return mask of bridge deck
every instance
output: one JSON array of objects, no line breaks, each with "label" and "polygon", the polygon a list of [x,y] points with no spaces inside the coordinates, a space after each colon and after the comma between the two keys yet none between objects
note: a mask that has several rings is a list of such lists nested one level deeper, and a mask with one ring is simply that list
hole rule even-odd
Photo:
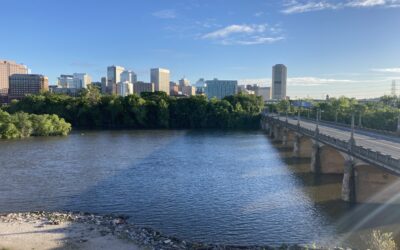
[{"label": "bridge deck", "polygon": [[[385,135],[374,132],[356,129],[354,136],[356,143],[356,145],[360,146],[389,155],[396,159],[400,159],[400,138],[395,136]],[[320,133],[334,137],[341,140],[350,140],[351,129],[347,127],[342,126],[323,123],[319,123],[319,129]],[[300,123],[301,127],[313,130],[316,128],[316,123],[312,121],[306,120],[301,120]],[[289,118],[288,119],[289,124],[297,125],[297,119]],[[284,117],[280,117],[281,122],[287,119]]]}]

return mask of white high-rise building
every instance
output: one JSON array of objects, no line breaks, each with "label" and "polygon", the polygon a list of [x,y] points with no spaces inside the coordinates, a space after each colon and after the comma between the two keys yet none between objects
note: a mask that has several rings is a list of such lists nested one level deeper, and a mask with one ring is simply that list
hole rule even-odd
[{"label": "white high-rise building", "polygon": [[92,82],[91,78],[88,74],[84,73],[75,73],[72,75],[60,75],[60,77],[58,77],[58,82],[57,84],[59,88],[75,89],[79,89],[86,88]]},{"label": "white high-rise building", "polygon": [[286,99],[287,79],[287,68],[285,65],[281,64],[276,64],[278,65],[273,66],[272,75],[272,87],[271,91],[272,93],[271,97],[275,100],[279,100]]},{"label": "white high-rise building", "polygon": [[223,99],[224,97],[234,95],[238,93],[238,81],[234,80],[221,80],[216,79],[212,80],[207,80],[206,83],[207,87],[206,88],[206,94],[209,99],[215,97],[218,99]]},{"label": "white high-rise building", "polygon": [[130,82],[126,81],[124,82],[120,82],[116,84],[117,88],[116,86],[117,91],[117,95],[123,96],[124,97],[130,95],[134,93],[134,87],[132,83]]},{"label": "white high-rise building", "polygon": [[129,70],[126,70],[121,73],[121,82],[125,82],[126,81],[133,83],[133,84],[137,82],[137,76],[134,72]]},{"label": "white high-rise building", "polygon": [[116,94],[116,84],[120,82],[121,82],[121,73],[125,70],[124,67],[118,66],[112,65],[114,66],[109,66],[107,69],[107,93],[113,94],[112,93]]},{"label": "white high-rise building", "polygon": [[73,75],[74,85],[75,85],[77,89],[82,89],[82,88],[86,89],[88,85],[92,83],[92,79],[91,78],[88,74],[84,73],[74,73]]},{"label": "white high-rise building", "polygon": [[259,87],[256,91],[256,93],[254,93],[258,96],[261,96],[264,102],[270,100],[271,98],[271,88],[269,87]]},{"label": "white high-rise building", "polygon": [[59,88],[76,88],[74,80],[74,76],[72,75],[60,75],[60,77],[58,77],[58,81],[57,84]]},{"label": "white high-rise building", "polygon": [[162,91],[166,93],[168,96],[170,93],[170,71],[166,69],[158,68],[153,68],[155,69],[151,69],[151,74],[150,79],[151,77],[151,83],[154,83],[155,85],[155,91]]}]

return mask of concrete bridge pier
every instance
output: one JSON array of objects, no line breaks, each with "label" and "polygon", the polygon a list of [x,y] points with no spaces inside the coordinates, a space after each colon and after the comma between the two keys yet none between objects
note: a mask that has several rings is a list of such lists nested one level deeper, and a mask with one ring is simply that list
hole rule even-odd
[{"label": "concrete bridge pier", "polygon": [[354,182],[356,198],[355,201],[361,203],[370,203],[381,204],[383,203],[400,204],[400,177],[387,171],[377,167],[360,161],[354,165]]},{"label": "concrete bridge pier", "polygon": [[355,176],[355,167],[354,169],[355,163],[351,156],[345,161],[343,178],[342,185],[342,190],[341,194],[342,200],[350,203],[354,203],[357,201],[356,197]]},{"label": "concrete bridge pier", "polygon": [[273,130],[273,140],[277,142],[281,142],[283,137],[283,128],[277,125],[274,125]]},{"label": "concrete bridge pier", "polygon": [[283,135],[282,142],[283,145],[289,147],[293,147],[293,146],[295,142],[296,133],[292,131],[288,129],[284,129]]},{"label": "concrete bridge pier", "polygon": [[296,133],[294,137],[293,150],[293,155],[294,157],[303,158],[310,158],[312,154],[312,146],[313,144],[312,139],[306,136],[302,136],[302,135]]},{"label": "concrete bridge pier", "polygon": [[318,175],[321,173],[321,165],[320,152],[321,144],[314,140],[313,141],[311,157],[311,172],[312,172]]}]

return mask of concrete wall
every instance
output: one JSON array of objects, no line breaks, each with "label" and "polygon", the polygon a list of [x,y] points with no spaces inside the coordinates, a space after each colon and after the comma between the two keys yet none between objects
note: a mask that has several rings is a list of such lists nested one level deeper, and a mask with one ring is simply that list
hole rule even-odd
[{"label": "concrete wall", "polygon": [[384,203],[389,201],[400,205],[400,177],[394,175],[386,171],[376,167],[365,164],[360,165],[355,165],[355,190],[356,202],[365,203]]},{"label": "concrete wall", "polygon": [[285,130],[284,133],[283,137],[283,141],[282,142],[284,146],[290,147],[294,147],[294,145],[296,138],[296,133],[290,130]]},{"label": "concrete wall", "polygon": [[336,149],[326,145],[325,145],[320,148],[320,173],[325,174],[344,174],[345,159],[341,153],[337,150]]},{"label": "concrete wall", "polygon": [[312,154],[313,146],[313,142],[311,138],[304,136],[299,136],[297,135],[295,140],[294,147],[294,155],[295,157],[304,158],[310,158]]}]

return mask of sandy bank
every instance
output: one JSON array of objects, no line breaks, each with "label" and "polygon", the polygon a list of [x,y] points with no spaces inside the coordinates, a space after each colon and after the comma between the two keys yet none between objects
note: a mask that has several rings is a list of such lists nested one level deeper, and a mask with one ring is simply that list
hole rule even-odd
[{"label": "sandy bank", "polygon": [[30,222],[16,221],[14,222],[0,222],[0,249],[20,250],[33,249],[43,250],[52,249],[81,249],[85,250],[106,249],[141,249],[135,244],[119,238],[111,234],[103,235],[101,228],[86,224],[69,222],[63,222],[57,225],[46,224],[42,221]]}]

